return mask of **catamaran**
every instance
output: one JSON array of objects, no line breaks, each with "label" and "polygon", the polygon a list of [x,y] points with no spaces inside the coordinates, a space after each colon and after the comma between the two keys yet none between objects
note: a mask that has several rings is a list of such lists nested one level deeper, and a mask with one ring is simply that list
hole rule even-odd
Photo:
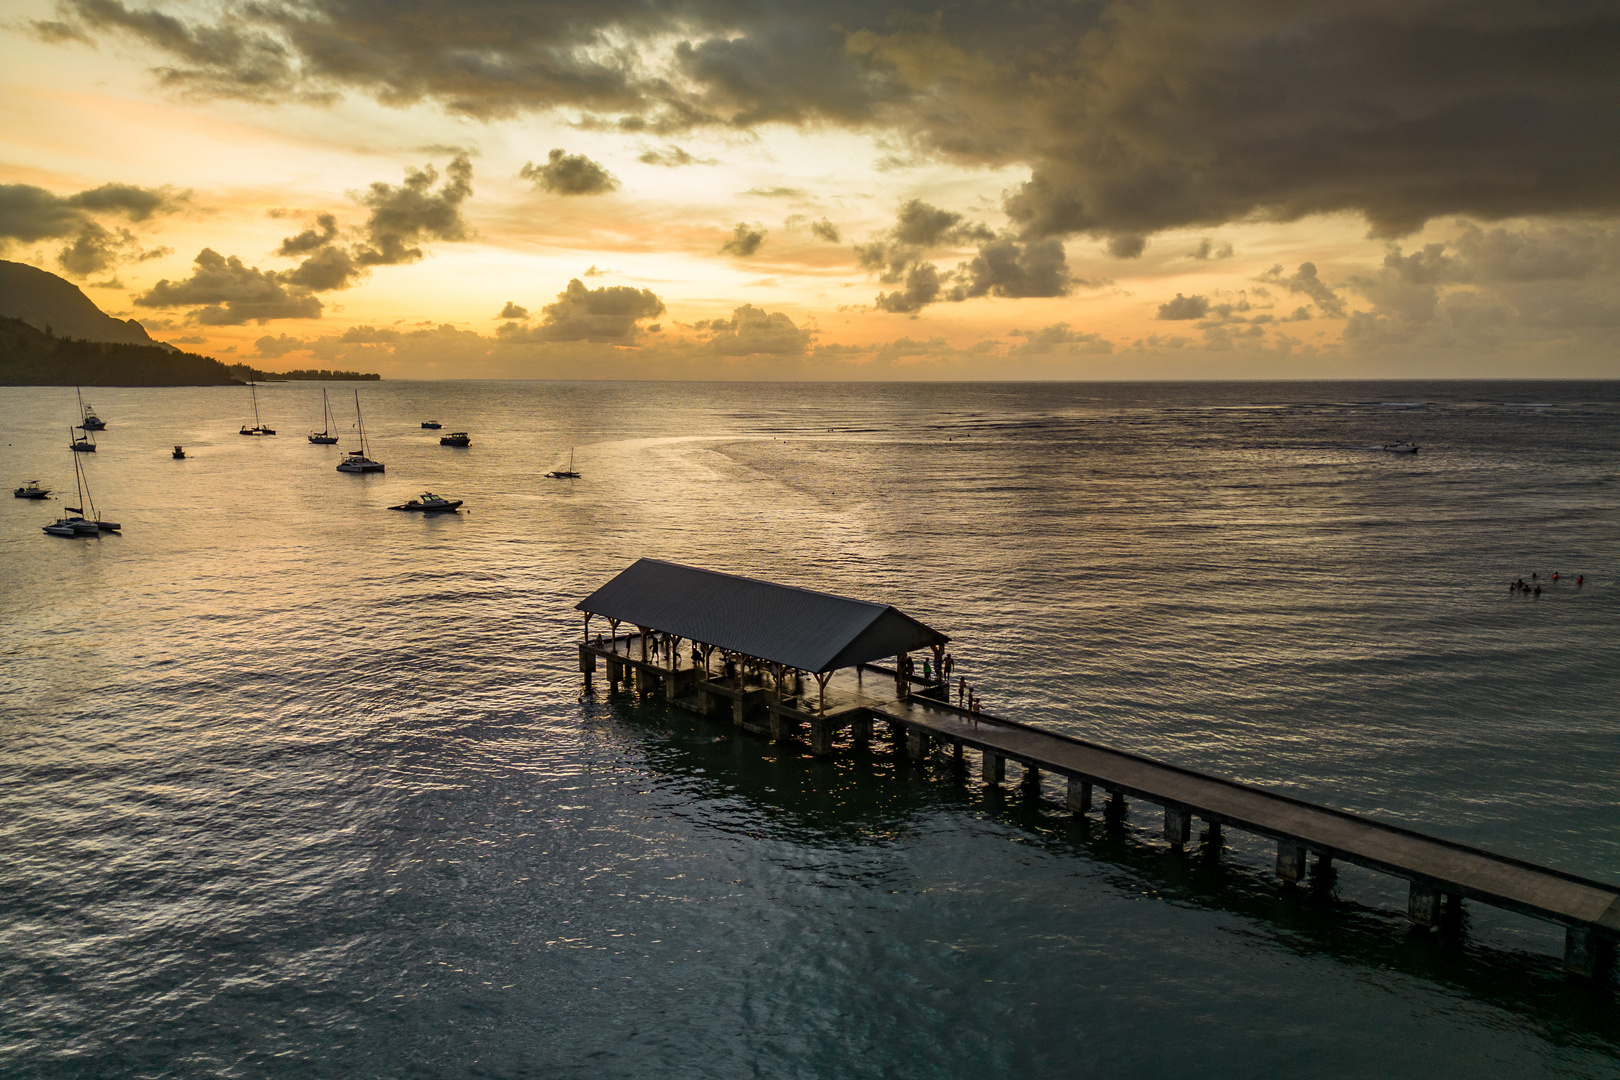
[{"label": "catamaran", "polygon": [[309,433],[308,440],[311,444],[328,445],[334,445],[339,441],[336,435],[331,434],[332,424],[327,390],[323,386],[323,430],[318,433]]},{"label": "catamaran", "polygon": [[249,436],[276,436],[276,431],[262,424],[257,407],[256,394],[256,387],[251,378],[251,373],[248,382],[252,396],[254,419],[254,425],[250,428],[244,423],[239,430],[239,434]]},{"label": "catamaran", "polygon": [[351,450],[336,467],[338,471],[354,473],[383,472],[385,467],[383,463],[371,459],[368,455],[369,448],[366,440],[360,408],[357,389],[355,399],[360,447],[356,450]]},{"label": "catamaran", "polygon": [[[96,510],[89,490],[88,481],[81,459],[74,457],[76,488],[80,505],[65,507],[67,511],[76,516],[59,518],[51,524],[41,527],[47,534],[62,536],[98,535],[103,532],[117,532],[121,527],[118,523],[101,520]],[[86,506],[91,516],[85,517]]]}]

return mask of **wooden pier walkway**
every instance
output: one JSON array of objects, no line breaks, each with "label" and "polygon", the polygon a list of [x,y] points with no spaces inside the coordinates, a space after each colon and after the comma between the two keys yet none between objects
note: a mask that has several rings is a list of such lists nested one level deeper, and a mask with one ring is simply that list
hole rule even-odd
[{"label": "wooden pier walkway", "polygon": [[859,742],[872,739],[874,720],[903,735],[909,756],[920,760],[942,751],[961,761],[965,748],[981,754],[981,777],[986,784],[1002,784],[1007,760],[1022,765],[1024,786],[1039,792],[1042,772],[1067,778],[1066,805],[1078,815],[1091,811],[1096,791],[1106,817],[1123,817],[1128,798],[1162,806],[1165,839],[1178,850],[1189,841],[1194,817],[1207,823],[1214,843],[1226,826],[1271,838],[1277,842],[1276,874],[1287,883],[1304,879],[1310,854],[1322,869],[1337,859],[1408,880],[1408,916],[1419,925],[1436,926],[1452,917],[1466,898],[1565,926],[1564,965],[1578,974],[1595,975],[1620,935],[1620,887],[1466,845],[1005,719],[970,713],[926,694],[920,681],[899,679],[894,671],[868,663],[832,673],[823,691],[766,671],[737,671],[730,680],[713,676],[703,667],[684,666],[677,650],[671,667],[643,651],[640,635],[630,634],[603,644],[580,644],[580,665],[587,681],[602,661],[611,686],[635,684],[641,692],[661,691],[672,704],[706,715],[725,715],[735,724],[777,738],[804,738],[813,754],[833,753],[835,735],[846,730]]}]

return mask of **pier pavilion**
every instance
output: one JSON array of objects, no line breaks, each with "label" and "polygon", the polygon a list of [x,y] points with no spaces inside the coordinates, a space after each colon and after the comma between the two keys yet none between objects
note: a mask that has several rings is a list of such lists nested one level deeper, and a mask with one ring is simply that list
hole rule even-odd
[{"label": "pier pavilion", "polygon": [[[726,713],[735,725],[777,739],[804,738],[813,755],[833,754],[836,735],[847,730],[855,744],[870,744],[876,721],[885,724],[910,758],[923,763],[939,756],[965,776],[964,750],[979,752],[983,784],[1002,784],[1009,760],[1021,766],[1024,789],[1041,796],[1043,773],[1062,779],[1063,802],[1077,815],[1092,811],[1094,789],[1102,790],[1105,821],[1120,822],[1131,798],[1163,807],[1163,838],[1178,852],[1190,841],[1194,818],[1205,822],[1203,842],[1218,852],[1223,828],[1237,828],[1276,841],[1276,876],[1290,885],[1306,878],[1310,855],[1319,874],[1339,859],[1408,881],[1408,917],[1422,927],[1456,926],[1463,900],[1478,901],[1555,923],[1565,929],[1564,964],[1573,972],[1589,976],[1604,970],[1620,935],[1620,890],[1617,886],[1002,718],[971,712],[950,703],[948,687],[937,676],[947,637],[893,607],[650,559],[641,559],[577,605],[585,620],[579,660],[588,690],[601,663],[611,688],[663,694],[671,704],[706,716]],[[919,678],[907,658],[926,649],[932,655],[931,678]],[[592,618],[605,619],[611,633],[592,637]]]}]

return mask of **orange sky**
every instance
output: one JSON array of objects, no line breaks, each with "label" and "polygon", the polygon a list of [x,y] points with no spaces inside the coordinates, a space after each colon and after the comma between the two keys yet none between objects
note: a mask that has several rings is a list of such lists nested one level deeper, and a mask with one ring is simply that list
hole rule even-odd
[{"label": "orange sky", "polygon": [[[799,117],[669,127],[657,135],[546,95],[473,114],[449,91],[382,103],[365,85],[301,84],[268,99],[174,77],[176,58],[147,37],[38,0],[11,5],[0,85],[0,182],[17,198],[36,188],[63,202],[63,224],[54,235],[8,235],[4,256],[69,276],[109,313],[139,318],[160,340],[269,369],[343,365],[400,377],[942,378],[1616,377],[1620,247],[1612,209],[1579,203],[1481,216],[1462,204],[1391,236],[1375,194],[1332,195],[1347,205],[1295,213],[1299,186],[1194,211],[1133,205],[1129,183],[1114,192],[1115,209],[1038,236],[1020,208],[1034,170],[1061,178],[1067,165],[1035,136],[1010,150],[955,147],[915,105],[853,119],[833,115],[837,101]],[[879,57],[902,95],[954,71],[989,80],[990,60],[970,55],[971,38],[846,35],[839,48],[861,63]],[[318,225],[330,213],[336,230],[317,252],[368,263],[331,288],[287,284],[310,252],[277,253],[287,238]],[[997,246],[1013,254],[1061,251],[1061,274],[996,285],[982,268]],[[111,183],[167,191],[163,208],[143,216],[71,198]],[[942,285],[912,310],[880,310],[878,295],[900,296],[921,266]],[[229,260],[240,282],[192,279],[205,248]],[[64,253],[86,224],[116,238],[73,261]],[[224,297],[249,282],[277,300],[236,311]],[[923,244],[900,244],[906,222],[943,222]],[[458,153],[470,168],[469,193],[457,194],[450,178]],[[435,178],[406,200],[407,171],[431,168]],[[1010,107],[987,88],[969,103],[975,111]],[[856,249],[877,241],[895,262],[886,284],[883,259]],[[540,175],[554,149],[573,170]],[[651,35],[639,45],[653,59],[669,42]],[[1018,126],[991,118],[977,138]],[[527,318],[499,318],[508,302],[527,310]],[[194,18],[199,8],[173,3],[162,10]],[[584,288],[566,305],[558,299],[576,278]]]}]

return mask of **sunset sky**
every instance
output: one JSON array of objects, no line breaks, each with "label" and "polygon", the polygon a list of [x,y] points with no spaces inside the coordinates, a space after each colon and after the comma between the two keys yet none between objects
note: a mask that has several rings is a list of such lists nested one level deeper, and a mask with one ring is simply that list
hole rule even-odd
[{"label": "sunset sky", "polygon": [[422,0],[8,1],[0,25],[0,255],[67,276],[108,312],[138,319],[161,341],[270,369],[343,366],[400,378],[1047,378],[1620,377],[1620,14],[1611,3],[1233,2],[903,4],[835,2]]}]

